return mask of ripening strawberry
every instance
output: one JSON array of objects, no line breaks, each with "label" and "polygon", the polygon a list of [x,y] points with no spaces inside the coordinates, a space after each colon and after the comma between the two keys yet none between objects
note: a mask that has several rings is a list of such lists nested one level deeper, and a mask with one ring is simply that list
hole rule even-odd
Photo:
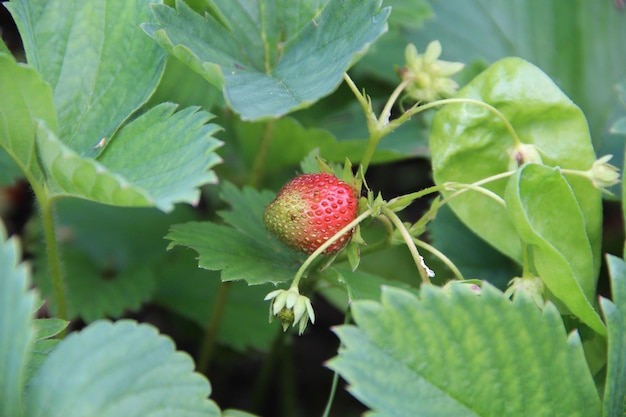
[{"label": "ripening strawberry", "polygon": [[[300,175],[288,183],[282,188],[275,199],[265,209],[263,218],[266,228],[288,246],[296,250],[310,254],[314,252],[320,246],[357,217],[358,201],[355,191],[348,184],[329,174],[324,173]],[[325,254],[333,253],[341,249],[351,237],[352,230],[342,236],[324,251]]]}]

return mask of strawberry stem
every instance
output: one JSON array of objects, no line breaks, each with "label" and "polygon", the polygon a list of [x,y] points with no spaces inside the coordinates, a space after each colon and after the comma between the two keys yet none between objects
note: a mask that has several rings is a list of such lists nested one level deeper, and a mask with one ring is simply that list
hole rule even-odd
[{"label": "strawberry stem", "polygon": [[465,280],[465,279],[460,271],[452,261],[445,255],[437,249],[431,245],[425,242],[414,237],[413,240],[416,245],[428,251],[441,260],[452,272],[458,280]]},{"label": "strawberry stem", "polygon": [[400,232],[412,256],[423,282],[427,284],[431,284],[430,277],[434,274],[426,266],[422,257],[419,253],[411,235],[397,214],[387,207],[383,205],[382,209],[382,213],[388,217]]},{"label": "strawberry stem", "polygon": [[334,235],[315,250],[305,261],[298,270],[290,287],[297,289],[298,287],[299,281],[305,271],[315,259],[321,255],[324,251],[338,240],[345,234],[347,233],[372,214],[372,209],[368,208],[351,222],[340,230]]}]

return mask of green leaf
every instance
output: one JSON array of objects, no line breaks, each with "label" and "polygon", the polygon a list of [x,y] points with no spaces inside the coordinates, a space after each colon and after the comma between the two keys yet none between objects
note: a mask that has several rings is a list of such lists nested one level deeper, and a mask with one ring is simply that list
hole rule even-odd
[{"label": "green leaf", "polygon": [[[363,132],[364,136],[359,137],[357,132],[352,131],[353,136],[339,140],[328,130],[329,126],[321,122],[322,128],[311,127],[307,128],[291,117],[285,117],[275,121],[250,123],[235,123],[233,140],[237,145],[237,152],[247,167],[253,167],[261,148],[266,153],[265,159],[272,162],[264,167],[263,173],[268,176],[287,168],[294,169],[312,150],[319,149],[319,155],[327,161],[343,164],[346,158],[352,161],[359,161],[362,156],[368,134]],[[407,158],[415,154],[415,149],[420,148],[415,133],[415,126],[410,126],[408,131],[399,132],[407,136],[388,137],[377,151],[374,159],[376,163],[387,162]],[[270,140],[263,140],[269,128]],[[427,143],[424,139],[424,146],[420,149],[425,149]],[[271,124],[268,128],[267,123]]]},{"label": "green leaf", "polygon": [[585,219],[576,199],[573,189],[557,168],[552,168],[537,164],[527,164],[517,171],[510,180],[505,191],[507,210],[519,236],[528,247],[534,267],[548,289],[578,317],[600,334],[606,334],[606,330],[598,314],[592,304],[595,294],[596,281],[593,260],[593,251],[585,227]]},{"label": "green leaf", "polygon": [[611,278],[613,301],[601,298],[600,303],[607,323],[608,333],[608,353],[607,376],[604,395],[604,417],[623,417],[626,413],[626,262],[612,255],[607,255],[607,263]]},{"label": "green leaf", "polygon": [[225,305],[221,318],[218,333],[218,339],[221,344],[242,352],[251,349],[259,351],[269,351],[275,337],[274,327],[279,328],[279,322],[268,323],[269,302],[264,300],[265,295],[276,288],[266,285],[250,286],[243,282],[221,283],[219,273],[198,268],[197,263],[186,251],[172,250],[167,253],[162,262],[156,269],[157,287],[153,296],[154,302],[194,322],[201,328],[206,329],[210,322],[220,289],[220,285],[228,286]]},{"label": "green leaf", "polygon": [[349,301],[351,302],[359,300],[380,300],[381,292],[385,287],[393,287],[402,289],[417,294],[417,289],[411,287],[407,284],[403,282],[390,280],[370,273],[359,271],[353,271],[347,268],[337,268],[338,281],[346,287],[348,293]]},{"label": "green leaf", "polygon": [[[73,247],[65,247],[63,253],[65,279],[67,288],[68,314],[69,318],[80,318],[87,322],[91,322],[105,317],[118,318],[128,311],[137,311],[144,302],[148,300],[155,287],[155,281],[154,272],[145,264],[126,266],[119,265],[120,260],[111,254],[107,258],[93,259],[79,248]],[[36,279],[42,291],[46,294],[53,295],[53,285],[45,274],[37,274]],[[56,309],[56,303],[51,302],[52,309]]]},{"label": "green leaf", "polygon": [[39,131],[38,141],[41,160],[52,182],[53,192],[91,200],[102,203],[123,206],[154,206],[164,211],[171,211],[177,202],[197,203],[199,196],[198,186],[217,181],[214,173],[207,170],[222,160],[213,152],[222,143],[210,136],[219,129],[215,124],[205,124],[213,116],[192,106],[174,113],[176,106],[166,102],[151,109],[124,127],[113,139],[96,161],[86,157],[82,157],[59,141],[53,134],[42,127]]},{"label": "green leaf", "polygon": [[296,1],[283,2],[279,5],[268,1],[254,2],[250,0],[212,2],[212,14],[198,15],[182,1],[176,0],[176,10],[165,6],[154,6],[153,10],[159,23],[143,25],[144,30],[169,52],[201,74],[216,87],[222,88],[227,102],[244,119],[251,120],[267,117],[278,117],[296,109],[305,107],[333,91],[341,81],[354,56],[385,31],[389,8],[380,9],[380,0],[331,0],[322,9],[318,2]]},{"label": "green leaf", "polygon": [[33,344],[31,348],[31,355],[25,371],[25,379],[27,384],[40,366],[44,363],[50,353],[60,341],[60,339],[50,339],[66,328],[69,322],[60,319],[52,318],[34,320],[35,336]]},{"label": "green leaf", "polygon": [[427,0],[385,0],[384,4],[391,7],[391,14],[389,18],[389,23],[392,28],[399,27],[403,29],[417,29],[423,26],[423,21],[433,16],[432,8]]},{"label": "green leaf", "polygon": [[470,63],[477,60],[492,62],[508,56],[517,56],[532,62],[544,70],[574,102],[580,106],[587,118],[594,146],[598,155],[613,154],[617,159],[613,161],[618,167],[623,167],[621,160],[624,153],[624,141],[609,132],[611,118],[624,105],[616,99],[615,84],[624,80],[626,61],[626,14],[619,9],[619,2],[604,1],[556,2],[536,0],[517,0],[510,2],[502,2],[498,0],[450,0],[431,3],[436,19],[426,22],[422,31],[410,33],[407,40],[424,46],[431,40],[438,39],[442,42],[445,59]]},{"label": "green leaf", "polygon": [[221,198],[232,206],[232,210],[219,212],[220,216],[226,221],[227,225],[223,225],[209,222],[190,222],[173,226],[166,238],[172,241],[168,247],[183,246],[191,248],[199,254],[199,267],[211,270],[222,270],[222,281],[245,280],[252,285],[269,282],[278,283],[292,279],[304,259],[302,255],[288,248],[266,230],[262,220],[262,214],[265,207],[276,195],[272,192],[266,191],[260,192],[250,188],[238,189],[232,184],[226,183],[222,186]]},{"label": "green leaf", "polygon": [[618,119],[611,127],[610,131],[615,134],[626,135],[626,117],[621,117],[623,118]]},{"label": "green leaf", "polygon": [[103,321],[94,323],[79,333],[73,333],[61,342],[33,377],[24,397],[27,417],[44,416],[48,417],[109,416],[135,415],[148,416],[219,416],[220,412],[217,406],[206,398],[210,393],[210,385],[204,377],[193,372],[193,362],[187,354],[175,351],[174,344],[169,338],[159,335],[154,327],[124,320],[113,324]]},{"label": "green leaf", "polygon": [[221,158],[214,152],[222,143],[211,136],[220,129],[217,125],[208,122],[214,116],[196,107],[188,107],[175,112],[176,105],[169,103],[163,103],[151,109],[124,127],[100,156],[98,161],[130,182],[147,191],[154,200],[156,207],[164,211],[172,211],[174,203],[181,202],[197,204],[200,194],[198,188],[203,185],[217,182],[215,175],[209,169],[221,162]]},{"label": "green leaf", "polygon": [[4,54],[11,55],[11,53],[7,46],[2,38],[0,38],[0,54]]},{"label": "green leaf", "polygon": [[[43,81],[39,73],[31,67],[26,65],[17,63],[11,55],[0,53],[0,85],[2,85],[2,96],[0,100],[0,146],[18,167],[24,175],[29,175],[31,180],[38,181],[41,177],[41,171],[36,158],[36,146],[35,137],[37,120],[43,120],[54,132],[57,128],[55,111],[50,86]],[[2,176],[6,175],[5,168],[9,161],[1,161]],[[5,156],[0,156],[4,160]]]},{"label": "green leaf", "polygon": [[29,273],[27,267],[21,263],[21,249],[15,237],[7,240],[5,228],[0,222],[0,415],[18,417],[22,415],[22,402],[21,397],[26,377],[25,373],[34,337],[34,332],[32,322],[32,314],[35,308],[35,298],[33,293],[29,291]]},{"label": "green leaf", "polygon": [[22,178],[24,175],[18,167],[11,158],[9,154],[0,149],[0,186],[9,186],[13,185],[18,178]]},{"label": "green leaf", "polygon": [[[75,199],[66,199],[58,202],[56,209],[60,248],[63,258],[69,318],[81,317],[86,323],[105,317],[117,318],[129,311],[136,311],[150,298],[155,289],[155,274],[161,267],[167,244],[162,238],[172,223],[194,219],[188,206],[181,206],[174,212],[167,215],[155,209],[113,207]],[[52,283],[44,263],[43,248],[36,250],[36,271],[35,278],[41,291],[50,299],[50,308],[55,309]]]},{"label": "green leaf", "polygon": [[41,340],[53,337],[59,333],[66,328],[69,323],[67,321],[55,318],[47,318],[43,319],[38,319],[34,321],[35,333],[35,340]]},{"label": "green leaf", "polygon": [[414,417],[423,416],[503,416],[598,417],[601,412],[600,400],[586,364],[580,338],[575,332],[568,337],[558,312],[552,304],[548,304],[542,313],[528,297],[519,297],[512,303],[490,284],[485,284],[480,296],[464,286],[452,286],[450,295],[437,287],[423,285],[419,298],[405,291],[393,288],[383,288],[382,302],[358,301],[353,304],[353,316],[358,326],[340,326],[336,331],[344,346],[329,365],[350,383],[350,392],[372,409],[376,416]]},{"label": "green leaf", "polygon": [[[493,64],[459,92],[456,97],[478,100],[496,107],[511,123],[522,143],[536,146],[545,164],[570,169],[587,170],[596,161],[584,115],[541,70],[526,61],[516,58],[507,58]],[[434,118],[431,136],[432,161],[435,183],[449,182],[471,183],[508,171],[513,160],[509,153],[515,148],[513,138],[501,120],[488,110],[475,104],[449,104],[440,110]],[[498,250],[517,261],[521,261],[521,250],[519,239],[504,207],[481,193],[467,192],[450,201],[450,205],[456,214],[468,227]],[[575,195],[585,217],[586,227],[593,249],[595,274],[599,272],[601,237],[601,197],[584,178],[570,180]],[[502,197],[507,180],[500,180],[484,185]]]},{"label": "green leaf", "polygon": [[28,62],[40,71],[44,79],[52,86],[59,119],[58,138],[82,156],[95,156],[103,150],[97,146],[102,138],[111,138],[122,122],[145,102],[155,89],[164,69],[166,54],[143,33],[139,25],[152,19],[149,5],[153,0],[126,1],[122,0],[108,1],[70,2],[63,0],[12,0],[7,5],[17,24],[23,40]]},{"label": "green leaf", "polygon": [[125,206],[151,206],[155,204],[146,191],[129,183],[123,177],[112,172],[95,160],[88,158],[84,158],[70,148],[65,146],[45,125],[40,124],[37,131],[37,144],[41,163],[45,168],[52,191],[57,195],[63,195],[87,199],[106,204]]},{"label": "green leaf", "polygon": [[428,232],[434,246],[452,261],[466,278],[474,278],[488,281],[493,285],[501,289],[505,288],[510,279],[519,275],[521,271],[520,266],[509,258],[505,256],[469,230],[454,214],[447,204],[438,210],[436,219],[428,223]]}]

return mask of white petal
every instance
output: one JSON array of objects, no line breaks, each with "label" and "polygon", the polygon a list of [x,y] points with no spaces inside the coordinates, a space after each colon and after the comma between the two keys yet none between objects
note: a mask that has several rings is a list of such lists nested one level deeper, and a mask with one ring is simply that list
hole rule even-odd
[{"label": "white petal", "polygon": [[284,290],[275,290],[267,294],[264,299],[266,301],[274,298]]},{"label": "white petal", "polygon": [[313,324],[314,324],[315,320],[315,315],[310,299],[306,298],[305,303],[308,315],[308,316]]}]

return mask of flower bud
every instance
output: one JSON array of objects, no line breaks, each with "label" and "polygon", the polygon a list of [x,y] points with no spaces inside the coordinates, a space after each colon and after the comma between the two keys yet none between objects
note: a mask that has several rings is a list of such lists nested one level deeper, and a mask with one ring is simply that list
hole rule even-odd
[{"label": "flower bud", "polygon": [[618,168],[608,163],[608,162],[612,157],[612,155],[605,155],[594,162],[591,169],[586,172],[586,176],[590,179],[596,188],[602,189],[607,188],[619,183],[619,172]]},{"label": "flower bud", "polygon": [[540,277],[532,276],[528,276],[526,277],[517,277],[510,280],[509,286],[505,292],[505,296],[514,298],[518,294],[521,292],[525,293],[530,296],[533,301],[538,307],[543,308],[545,303],[544,298],[544,284]]},{"label": "flower bud", "polygon": [[531,144],[526,144],[520,143],[514,147],[509,150],[509,170],[515,170],[526,163],[533,163],[542,164],[543,161],[538,149],[535,145]]}]

